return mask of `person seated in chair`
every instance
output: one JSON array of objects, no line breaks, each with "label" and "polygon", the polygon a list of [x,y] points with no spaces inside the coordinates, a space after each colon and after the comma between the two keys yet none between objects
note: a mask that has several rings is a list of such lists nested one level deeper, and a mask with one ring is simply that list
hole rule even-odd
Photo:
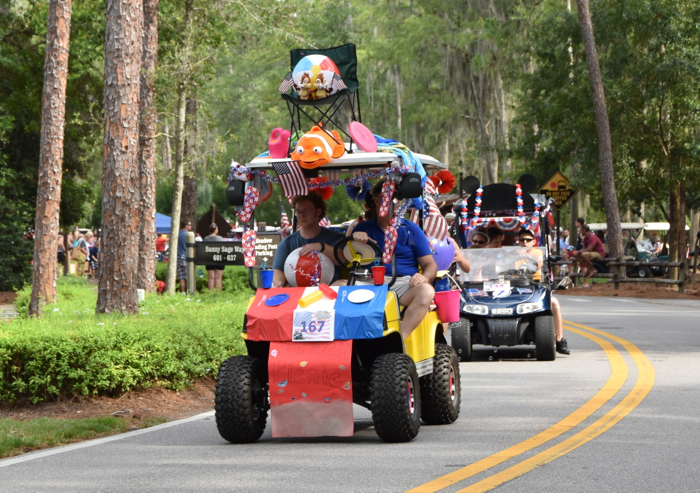
[{"label": "person seated in chair", "polygon": [[[414,223],[406,219],[401,219],[401,225],[398,229],[398,237],[395,248],[397,278],[394,284],[390,289],[395,292],[400,304],[407,307],[401,325],[402,336],[404,340],[418,327],[426,315],[434,297],[435,291],[432,285],[437,273],[437,265],[433,258],[432,252],[427,238],[421,229]],[[372,219],[358,224],[355,228],[352,236],[354,240],[363,243],[373,241],[383,250],[385,238],[385,230],[390,225],[391,219],[388,215],[383,217],[376,213],[381,205],[382,182],[378,182],[371,190],[372,200],[367,202],[374,215]],[[391,264],[386,264],[386,283],[390,280],[392,275]]]},{"label": "person seated in chair", "polygon": [[333,285],[345,284],[340,278],[340,268],[333,252],[334,246],[345,236],[341,233],[321,227],[318,223],[326,216],[327,206],[319,194],[312,192],[308,195],[296,196],[292,199],[292,204],[300,229],[284,239],[278,246],[274,256],[273,269],[273,287],[282,287],[287,283],[284,271],[284,264],[287,258],[294,250],[301,248],[300,255],[307,255],[314,251],[325,254],[336,266],[333,278]]},{"label": "person seated in chair", "polygon": [[[551,305],[554,321],[554,325],[556,337],[556,351],[562,354],[570,354],[567,341],[563,337],[563,322],[560,305],[557,299],[551,296]],[[526,248],[531,248],[534,255],[536,251],[539,255],[538,265],[541,269],[542,263],[542,252],[538,250],[533,250],[536,246],[536,241],[534,233],[527,229],[522,229],[519,233],[519,246]],[[535,277],[539,276],[541,280],[541,270],[538,270],[538,272]]]}]

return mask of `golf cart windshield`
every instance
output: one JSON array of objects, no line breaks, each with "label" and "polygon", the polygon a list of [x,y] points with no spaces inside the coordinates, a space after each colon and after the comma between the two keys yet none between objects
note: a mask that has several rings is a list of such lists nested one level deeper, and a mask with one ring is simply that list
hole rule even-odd
[{"label": "golf cart windshield", "polygon": [[470,273],[462,273],[461,282],[500,282],[516,280],[535,281],[542,281],[542,270],[545,258],[545,247],[504,247],[495,249],[477,248],[464,249],[462,251],[466,259],[471,265]]}]

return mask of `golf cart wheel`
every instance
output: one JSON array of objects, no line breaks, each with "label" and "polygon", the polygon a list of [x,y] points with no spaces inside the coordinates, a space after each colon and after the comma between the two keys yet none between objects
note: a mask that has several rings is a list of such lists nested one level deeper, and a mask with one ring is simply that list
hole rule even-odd
[{"label": "golf cart wheel", "polygon": [[648,278],[652,276],[651,268],[643,266],[638,268],[636,272],[636,276],[639,278]]},{"label": "golf cart wheel", "polygon": [[535,343],[537,360],[542,361],[553,361],[556,357],[556,337],[554,327],[554,320],[552,316],[546,315],[536,317],[535,322]]},{"label": "golf cart wheel", "polygon": [[421,400],[421,418],[427,425],[437,425],[450,424],[456,421],[459,415],[461,398],[459,365],[456,352],[453,348],[447,345],[438,343],[435,348],[435,354],[432,373],[420,378]]},{"label": "golf cart wheel", "polygon": [[459,322],[451,324],[451,341],[457,355],[458,361],[463,362],[472,360],[472,351],[471,328],[469,319],[461,317]]},{"label": "golf cart wheel", "polygon": [[223,438],[232,443],[250,443],[256,441],[263,433],[265,428],[269,406],[267,384],[261,362],[255,358],[248,356],[234,356],[224,361],[220,368],[216,384],[215,403],[215,417],[218,430]]},{"label": "golf cart wheel", "polygon": [[408,442],[417,436],[420,426],[421,403],[419,381],[414,362],[409,356],[399,353],[388,353],[377,358],[374,363],[370,379],[371,410],[376,432],[381,439],[388,442]]}]

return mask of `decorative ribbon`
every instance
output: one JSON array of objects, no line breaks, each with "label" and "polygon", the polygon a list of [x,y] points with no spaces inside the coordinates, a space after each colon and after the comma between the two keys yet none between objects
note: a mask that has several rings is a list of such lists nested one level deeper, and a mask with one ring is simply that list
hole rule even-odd
[{"label": "decorative ribbon", "polygon": [[397,228],[390,224],[385,230],[385,236],[384,249],[382,257],[382,263],[389,264],[391,261],[394,250],[398,237],[398,233]]},{"label": "decorative ribbon", "polygon": [[256,262],[255,253],[256,235],[255,231],[249,229],[243,233],[242,238],[242,244],[244,252],[244,263],[246,267],[251,268],[255,266]]},{"label": "decorative ribbon", "polygon": [[258,203],[259,199],[260,193],[258,189],[252,186],[248,186],[245,191],[244,202],[242,208],[238,211],[238,216],[241,221],[245,223],[249,221]]},{"label": "decorative ribbon", "polygon": [[394,192],[395,188],[395,183],[392,181],[387,181],[383,183],[381,195],[381,202],[379,210],[379,216],[386,217],[389,211],[389,206],[393,197]]}]

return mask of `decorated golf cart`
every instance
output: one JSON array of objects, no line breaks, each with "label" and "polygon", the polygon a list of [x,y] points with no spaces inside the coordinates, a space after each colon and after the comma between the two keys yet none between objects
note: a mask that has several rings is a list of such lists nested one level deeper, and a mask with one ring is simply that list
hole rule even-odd
[{"label": "decorated golf cart", "polygon": [[[454,211],[459,214],[459,223],[464,249],[463,254],[471,266],[470,272],[461,274],[462,294],[460,322],[451,326],[452,343],[460,361],[471,361],[473,344],[493,346],[535,345],[537,360],[555,360],[556,339],[551,304],[551,287],[548,246],[546,238],[551,207],[545,198],[541,204],[527,192],[536,188],[533,175],[523,175],[516,185],[498,183],[481,187],[475,177],[466,178],[473,184],[468,191],[472,195]],[[506,240],[502,248],[474,248],[469,242],[475,229],[486,232],[493,227],[498,228]],[[518,246],[517,237],[522,228],[530,230],[537,241],[535,246]]]},{"label": "decorated golf cart", "polygon": [[[245,227],[241,239],[251,288],[255,291],[249,302],[242,331],[248,354],[229,358],[220,367],[216,390],[216,423],[221,436],[232,443],[254,442],[264,433],[269,413],[272,437],[352,436],[354,428],[353,403],[370,409],[377,434],[387,442],[411,441],[418,433],[421,419],[428,424],[452,424],[460,411],[460,375],[456,354],[448,344],[448,323],[441,321],[436,310],[431,310],[405,341],[401,334],[402,308],[390,287],[396,276],[394,249],[400,220],[412,206],[420,223],[437,231],[435,240],[442,241],[448,229],[432,198],[428,173],[444,169],[443,165],[429,156],[414,153],[400,143],[375,136],[360,123],[360,109],[354,45],[323,50],[292,50],[291,71],[280,87],[292,118],[291,130],[275,129],[270,137],[269,150],[244,165],[232,163],[228,193],[229,202],[240,207],[238,217]],[[334,252],[314,252],[304,256],[295,251],[285,260],[286,287],[271,286],[272,271],[256,267],[254,217],[264,187],[280,185],[286,198],[342,186],[360,201],[368,191],[370,180],[382,180],[382,205],[377,213],[392,218],[383,246],[355,242],[348,238],[337,243]],[[329,286],[334,267],[327,255],[346,261],[349,272],[346,286]],[[371,267],[390,264],[394,267],[388,285],[373,277]],[[349,116],[349,124],[338,123],[333,117],[340,112]],[[368,285],[355,285],[358,278],[371,280]]]}]

